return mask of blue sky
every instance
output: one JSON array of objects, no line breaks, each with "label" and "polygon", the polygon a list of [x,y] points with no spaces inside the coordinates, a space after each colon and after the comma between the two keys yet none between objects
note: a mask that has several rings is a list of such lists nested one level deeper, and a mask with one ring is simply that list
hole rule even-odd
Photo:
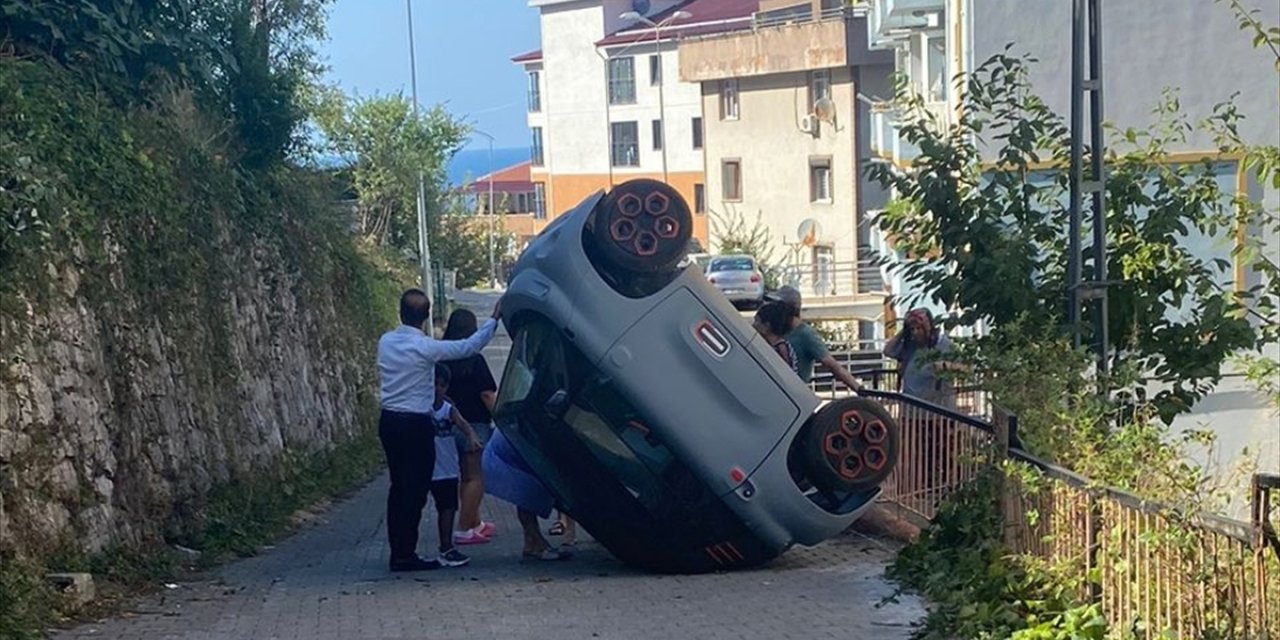
[{"label": "blue sky", "polygon": [[[529,134],[526,125],[526,79],[522,69],[510,62],[510,57],[539,47],[538,13],[522,0],[412,0],[416,35],[419,100],[424,104],[446,102],[450,110],[496,138],[495,148],[527,147]],[[330,9],[329,40],[320,50],[330,69],[328,77],[345,91],[367,96],[400,92],[410,96],[410,67],[405,0],[337,0]],[[477,135],[468,148],[487,151],[487,140]],[[463,157],[484,159],[485,153],[468,153]]]}]

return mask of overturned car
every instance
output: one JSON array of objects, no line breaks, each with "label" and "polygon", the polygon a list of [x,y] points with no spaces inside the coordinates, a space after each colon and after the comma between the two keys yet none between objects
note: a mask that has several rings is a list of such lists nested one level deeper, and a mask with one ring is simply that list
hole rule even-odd
[{"label": "overturned car", "polygon": [[846,529],[878,497],[880,484],[896,464],[900,437],[897,425],[878,403],[854,397],[824,405],[696,268],[679,269],[691,233],[692,217],[684,200],[666,184],[648,180],[633,180],[592,196],[556,220],[529,245],[515,265],[503,303],[504,323],[514,342],[500,388],[495,422],[569,514],[620,560],[645,569],[666,572],[700,572],[756,565],[778,556],[793,544],[813,545]]}]

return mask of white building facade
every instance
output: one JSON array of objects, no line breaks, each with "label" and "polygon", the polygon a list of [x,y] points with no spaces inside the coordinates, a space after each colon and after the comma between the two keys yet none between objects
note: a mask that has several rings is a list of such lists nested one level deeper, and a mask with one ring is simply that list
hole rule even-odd
[{"label": "white building facade", "polygon": [[526,69],[529,82],[529,115],[533,166],[531,178],[544,198],[543,220],[553,219],[596,191],[639,177],[664,180],[678,190],[695,210],[695,237],[705,244],[707,227],[701,204],[705,187],[701,143],[701,92],[698,84],[679,82],[676,37],[714,27],[715,16],[698,16],[696,2],[629,0],[530,0],[529,6],[539,10],[542,48],[512,59]]}]

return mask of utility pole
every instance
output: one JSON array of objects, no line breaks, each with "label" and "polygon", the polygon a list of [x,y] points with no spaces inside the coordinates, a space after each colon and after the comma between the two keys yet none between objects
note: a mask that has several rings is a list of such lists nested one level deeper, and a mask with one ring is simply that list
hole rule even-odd
[{"label": "utility pole", "polygon": [[475,129],[474,132],[486,138],[488,142],[488,205],[487,209],[488,217],[488,228],[489,234],[488,243],[490,270],[489,284],[491,289],[496,288],[497,282],[497,273],[495,247],[496,219],[494,188],[494,169],[493,159],[494,137],[489,133]]},{"label": "utility pole", "polygon": [[[659,65],[658,87],[659,97],[659,134],[662,144],[661,148],[663,179],[664,183],[668,181],[667,152],[668,141],[665,132],[665,102],[664,98],[665,72],[663,68],[664,62],[661,47],[661,30],[676,20],[692,18],[691,13],[684,11],[676,11],[660,22],[655,22],[635,11],[631,11],[619,15],[621,19],[643,22],[654,29],[654,38],[655,52]],[[623,50],[631,48],[635,43]]]},{"label": "utility pole", "polygon": [[[1069,227],[1069,257],[1068,274],[1069,320],[1077,347],[1081,342],[1081,308],[1087,302],[1093,306],[1093,336],[1098,374],[1107,374],[1109,367],[1108,302],[1107,289],[1106,176],[1103,122],[1103,92],[1101,30],[1101,0],[1073,0],[1072,50],[1071,137],[1071,196]],[[1085,282],[1081,244],[1084,194],[1091,196],[1093,276]],[[1084,139],[1087,134],[1090,140],[1088,173],[1084,166]],[[1089,99],[1088,132],[1084,115],[1086,93]]]},{"label": "utility pole", "polygon": [[664,92],[665,78],[664,61],[661,49],[661,28],[667,21],[654,26],[655,36],[654,40],[655,48],[655,54],[658,58],[658,67],[659,73],[658,82],[659,104],[659,136],[660,134],[663,178],[663,183],[669,183],[668,178],[667,152],[668,142],[666,134],[665,105]]},{"label": "utility pole", "polygon": [[[420,168],[417,176],[416,207],[418,224],[420,264],[422,283],[422,289],[426,294],[429,302],[434,303],[434,287],[431,278],[430,251],[429,244],[425,198],[425,182],[423,173]],[[412,0],[406,0],[406,8],[408,19],[410,64],[411,68],[411,87],[414,121],[419,119],[419,104],[417,88],[416,59],[413,16],[412,11]]]}]

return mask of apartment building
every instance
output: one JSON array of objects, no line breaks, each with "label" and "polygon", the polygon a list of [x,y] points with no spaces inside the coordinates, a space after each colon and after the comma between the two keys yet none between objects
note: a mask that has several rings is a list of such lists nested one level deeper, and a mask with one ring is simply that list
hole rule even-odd
[{"label": "apartment building", "polygon": [[858,124],[869,121],[865,104],[856,98],[865,83],[886,87],[893,62],[891,53],[868,48],[866,11],[839,0],[760,0],[750,19],[719,33],[687,38],[680,42],[680,79],[700,84],[705,126],[706,197],[708,212],[717,219],[740,218],[753,225],[757,219],[768,227],[774,243],[773,262],[782,266],[782,282],[797,286],[807,298],[806,305],[822,309],[832,316],[881,320],[887,294],[885,278],[872,259],[880,240],[865,213],[884,204],[884,191],[862,179],[862,162],[870,150]]},{"label": "apartment building", "polygon": [[742,12],[739,7],[754,4],[754,0],[529,0],[529,6],[540,11],[541,49],[512,58],[527,71],[529,85],[528,120],[531,136],[531,178],[541,204],[542,225],[600,189],[639,177],[664,180],[678,190],[695,210],[694,236],[706,244],[707,226],[703,203],[705,187],[702,153],[703,141],[701,91],[698,84],[679,81],[676,40],[693,34],[713,32]]},{"label": "apartment building", "polygon": [[[1263,144],[1280,144],[1280,82],[1270,57],[1252,47],[1250,34],[1241,31],[1229,7],[1223,2],[1165,2],[1157,11],[1145,0],[1113,0],[1102,4],[1104,118],[1119,128],[1145,129],[1156,122],[1153,113],[1167,88],[1177,89],[1180,109],[1194,122],[1210,115],[1217,104],[1233,98],[1245,117],[1240,130],[1247,141]],[[896,72],[902,73],[912,91],[921,96],[943,124],[962,112],[962,98],[951,85],[956,74],[967,72],[1010,47],[1010,53],[1036,59],[1030,68],[1031,87],[1059,116],[1070,117],[1072,3],[1031,0],[874,0],[869,3],[870,46],[892,52]],[[1252,182],[1236,158],[1222,157],[1210,133],[1194,130],[1169,158],[1172,163],[1213,160],[1217,180],[1222,191],[1275,202],[1280,194]],[[918,151],[897,134],[891,89],[867,92],[866,98],[876,103],[870,122],[871,153],[877,158],[907,168]],[[1233,260],[1236,234],[1209,237],[1192,235],[1185,242],[1204,254]],[[1238,260],[1231,275],[1239,287],[1250,287],[1258,281]],[[1244,0],[1246,6],[1263,10],[1266,0]],[[1280,7],[1271,2],[1272,23],[1280,20]]]},{"label": "apartment building", "polygon": [[[1190,1],[1153,3],[1148,0],[1111,0],[1101,3],[1104,115],[1115,127],[1145,129],[1156,121],[1153,112],[1166,88],[1178,88],[1179,109],[1194,123],[1211,114],[1217,104],[1232,98],[1244,116],[1239,131],[1248,143],[1280,145],[1280,80],[1269,52],[1252,47],[1251,34],[1241,31],[1228,3]],[[870,45],[893,53],[895,67],[942,121],[961,113],[961,101],[948,80],[1012,46],[1011,53],[1037,59],[1029,71],[1032,88],[1059,116],[1070,117],[1072,3],[1047,0],[872,0],[869,13]],[[1223,425],[1216,452],[1202,452],[1202,460],[1225,468],[1245,445],[1258,454],[1262,469],[1280,469],[1280,435],[1273,412],[1238,378],[1228,378],[1190,414],[1175,422],[1174,428]],[[1278,205],[1280,190],[1256,182],[1235,157],[1221,155],[1210,134],[1196,130],[1171,151],[1170,163],[1211,161],[1219,188],[1225,193]],[[882,101],[872,115],[872,153],[880,159],[907,168],[918,151],[898,137],[891,94],[867,91],[870,100]],[[1238,229],[1208,237],[1192,231],[1181,241],[1198,254],[1235,262],[1221,274],[1239,288],[1251,288],[1261,281],[1235,254],[1236,243],[1254,230]],[[1244,7],[1257,10],[1264,25],[1280,24],[1280,5],[1273,0],[1243,0]],[[1270,255],[1280,255],[1280,238],[1265,237]]]}]

